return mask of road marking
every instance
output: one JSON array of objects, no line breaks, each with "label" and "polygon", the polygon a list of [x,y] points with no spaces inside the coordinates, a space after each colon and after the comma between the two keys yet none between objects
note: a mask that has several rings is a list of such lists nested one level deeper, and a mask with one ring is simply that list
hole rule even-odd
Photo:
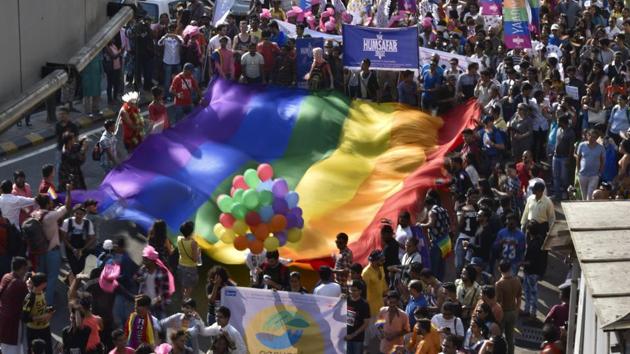
[{"label": "road marking", "polygon": [[16,150],[17,150],[17,146],[15,143],[8,141],[6,142],[1,142],[0,144],[0,148],[6,153],[12,152]]},{"label": "road marking", "polygon": [[38,145],[44,142],[44,138],[39,134],[35,133],[30,133],[25,136],[26,140],[27,139],[34,145]]},{"label": "road marking", "polygon": [[[12,159],[0,162],[0,167],[4,167],[21,161],[32,157],[48,151],[52,150],[56,148],[56,143],[54,142],[49,145],[45,146],[21,156],[16,157]],[[84,133],[80,134],[82,136],[87,135],[91,135],[99,132],[104,129],[102,126],[97,128],[93,129]],[[5,146],[1,147],[6,150]]]}]

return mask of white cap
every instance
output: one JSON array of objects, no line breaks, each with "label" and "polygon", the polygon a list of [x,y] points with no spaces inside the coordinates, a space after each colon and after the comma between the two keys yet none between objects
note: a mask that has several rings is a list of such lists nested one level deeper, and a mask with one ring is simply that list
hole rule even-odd
[{"label": "white cap", "polygon": [[551,30],[559,30],[560,28],[561,27],[557,24],[553,24],[551,27]]},{"label": "white cap", "polygon": [[113,241],[109,239],[103,241],[103,249],[107,251],[111,251],[113,248]]}]

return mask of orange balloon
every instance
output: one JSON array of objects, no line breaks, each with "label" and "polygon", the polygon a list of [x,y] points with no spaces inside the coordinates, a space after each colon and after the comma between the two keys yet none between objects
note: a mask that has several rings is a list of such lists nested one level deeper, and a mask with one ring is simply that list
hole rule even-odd
[{"label": "orange balloon", "polygon": [[257,239],[256,240],[250,241],[249,242],[249,248],[253,254],[260,254],[263,250],[264,246],[263,242]]},{"label": "orange balloon", "polygon": [[246,236],[242,236],[242,235],[235,238],[233,243],[236,250],[243,251],[248,248],[248,241]]},{"label": "orange balloon", "polygon": [[269,236],[269,228],[266,224],[262,223],[254,227],[253,233],[258,240],[263,241]]},{"label": "orange balloon", "polygon": [[283,215],[277,214],[279,215],[274,215],[270,221],[270,231],[274,232],[278,232],[283,231],[286,229],[287,223],[286,217]]}]

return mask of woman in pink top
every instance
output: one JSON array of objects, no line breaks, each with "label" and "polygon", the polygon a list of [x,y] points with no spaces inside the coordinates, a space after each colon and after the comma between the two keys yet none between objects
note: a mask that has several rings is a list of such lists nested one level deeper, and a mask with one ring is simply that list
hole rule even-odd
[{"label": "woman in pink top", "polygon": [[114,345],[114,349],[112,349],[108,354],[133,354],[136,352],[131,348],[126,346],[127,342],[127,338],[125,336],[124,331],[120,329],[117,329],[112,332],[112,340]]},{"label": "woman in pink top", "polygon": [[380,353],[390,353],[396,345],[403,345],[403,336],[410,331],[409,319],[406,313],[398,307],[400,300],[399,294],[395,291],[390,291],[387,296],[387,306],[381,308],[376,323],[381,332]]},{"label": "woman in pink top", "polygon": [[91,302],[92,300],[90,296],[86,296],[79,299],[79,304],[81,308],[84,313],[83,322],[83,326],[87,327],[91,329],[86,348],[88,353],[91,352],[102,352],[102,346],[100,336],[100,332],[103,327],[103,321],[101,317],[93,314],[91,311],[92,306]]}]

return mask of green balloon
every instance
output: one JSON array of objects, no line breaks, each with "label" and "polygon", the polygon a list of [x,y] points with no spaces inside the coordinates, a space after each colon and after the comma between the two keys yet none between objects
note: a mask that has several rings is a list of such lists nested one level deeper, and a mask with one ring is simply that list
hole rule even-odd
[{"label": "green balloon", "polygon": [[243,200],[242,202],[245,207],[250,210],[254,210],[258,206],[259,200],[258,192],[254,189],[248,189],[243,195]]},{"label": "green balloon", "polygon": [[273,201],[273,193],[270,191],[264,190],[259,193],[259,204],[262,205],[271,205],[271,204]]},{"label": "green balloon", "polygon": [[236,219],[240,220],[244,220],[247,210],[245,206],[240,203],[234,203],[234,204],[230,212]]},{"label": "green balloon", "polygon": [[220,197],[217,200],[217,204],[219,208],[222,212],[226,213],[230,212],[231,209],[234,203],[233,199],[227,195],[223,194],[225,195],[218,196]]},{"label": "green balloon", "polygon": [[234,203],[241,203],[243,198],[244,192],[246,192],[242,189],[239,189],[235,191],[233,198]]},{"label": "green balloon", "polygon": [[243,176],[246,183],[250,188],[256,188],[261,181],[257,174],[257,172],[253,169],[250,169],[246,170]]}]

